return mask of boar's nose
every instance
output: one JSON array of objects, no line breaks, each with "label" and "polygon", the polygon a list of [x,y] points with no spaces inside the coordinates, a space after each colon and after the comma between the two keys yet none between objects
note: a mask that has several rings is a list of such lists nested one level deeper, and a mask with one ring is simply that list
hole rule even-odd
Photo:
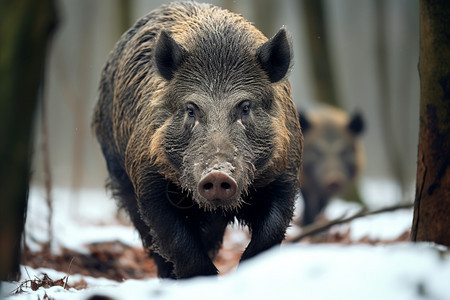
[{"label": "boar's nose", "polygon": [[227,200],[235,195],[237,190],[237,185],[234,179],[225,173],[220,171],[212,171],[205,176],[201,179],[198,185],[198,190],[200,194],[205,198],[210,201],[215,200],[220,200],[224,201]]},{"label": "boar's nose", "polygon": [[346,177],[341,173],[343,172],[331,171],[327,175],[325,179],[325,186],[328,192],[334,194],[339,193],[344,187]]},{"label": "boar's nose", "polygon": [[327,184],[327,190],[332,193],[339,193],[342,188],[342,183],[338,181],[332,181]]}]

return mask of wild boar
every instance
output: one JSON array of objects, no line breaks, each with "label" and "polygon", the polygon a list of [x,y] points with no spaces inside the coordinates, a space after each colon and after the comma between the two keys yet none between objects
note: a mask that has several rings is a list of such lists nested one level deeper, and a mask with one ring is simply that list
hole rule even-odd
[{"label": "wild boar", "polygon": [[359,137],[364,130],[364,120],[361,114],[357,112],[350,116],[341,109],[325,106],[315,110],[311,110],[307,113],[298,113],[304,137],[303,170],[301,191],[304,202],[303,216],[300,224],[304,226],[313,223],[326,206],[331,198],[344,192],[354,182],[364,165],[364,151]]},{"label": "wild boar", "polygon": [[287,76],[292,60],[291,40],[287,30],[283,27],[269,40],[241,16],[212,5],[185,2],[164,5],[146,15],[124,34],[111,53],[101,75],[99,98],[94,114],[92,125],[104,155],[109,173],[109,186],[121,207],[125,208],[156,263],[159,277],[184,278],[200,275],[214,275],[218,272],[212,261],[221,246],[226,225],[237,219],[241,224],[249,226],[251,240],[240,261],[250,258],[271,247],[281,243],[293,214],[294,199],[299,191],[302,139],[300,127]]}]

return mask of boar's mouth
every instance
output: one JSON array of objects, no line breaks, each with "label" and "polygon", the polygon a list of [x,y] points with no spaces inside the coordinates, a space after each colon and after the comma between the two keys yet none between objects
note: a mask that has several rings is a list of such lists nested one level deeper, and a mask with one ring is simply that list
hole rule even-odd
[{"label": "boar's mouth", "polygon": [[[248,188],[251,183],[252,172],[243,172],[245,168],[233,165],[229,162],[217,162],[212,167],[202,168],[201,164],[194,164],[193,168],[184,170],[183,174],[180,181],[183,190],[188,192],[192,197],[192,200],[196,203],[203,209],[207,211],[214,211],[218,209],[222,209],[226,211],[234,211],[238,209],[245,203],[244,198],[248,192]],[[253,170],[249,166],[248,170]]]}]

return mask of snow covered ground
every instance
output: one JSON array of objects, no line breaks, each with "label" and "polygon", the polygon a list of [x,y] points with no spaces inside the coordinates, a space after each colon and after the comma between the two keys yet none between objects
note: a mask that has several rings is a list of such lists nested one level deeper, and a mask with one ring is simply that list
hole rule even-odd
[{"label": "snow covered ground", "polygon": [[[117,299],[308,299],[450,299],[450,258],[444,247],[425,243],[402,243],[385,245],[357,244],[353,245],[333,244],[286,244],[279,248],[270,250],[243,264],[231,272],[218,278],[199,278],[183,281],[176,281],[155,279],[115,281],[73,274],[68,277],[69,285],[84,279],[88,287],[82,290],[66,289],[59,286],[33,291],[27,286],[21,294],[12,295],[21,282],[2,282],[0,299],[88,299],[96,294]],[[51,250],[56,253],[63,247],[85,253],[89,253],[85,245],[93,242],[116,241],[135,247],[140,247],[140,239],[134,229],[117,221],[114,201],[110,200],[103,190],[84,190],[75,198],[69,191],[56,189],[53,193],[54,207],[53,231],[55,236]],[[350,230],[351,239],[356,241],[364,237],[375,240],[393,240],[410,228],[412,220],[412,210],[401,210],[356,220],[347,225],[331,228],[336,232]],[[30,198],[28,218],[26,226],[28,244],[32,251],[39,251],[42,243],[47,241],[46,221],[48,214],[43,191],[39,189],[32,189]],[[363,190],[363,195],[371,208],[394,204],[395,189],[382,182],[368,182]],[[68,274],[48,269],[22,266],[22,280],[41,277],[44,272],[53,280],[61,279]],[[325,214],[331,218],[356,211],[359,207],[340,201],[334,201]]]}]

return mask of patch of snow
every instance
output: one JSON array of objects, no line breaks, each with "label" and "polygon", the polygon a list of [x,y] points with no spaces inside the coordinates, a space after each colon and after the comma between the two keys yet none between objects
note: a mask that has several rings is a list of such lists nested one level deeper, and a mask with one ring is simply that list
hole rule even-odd
[{"label": "patch of snow", "polygon": [[229,238],[232,244],[239,245],[243,246],[248,244],[250,235],[248,228],[234,223],[230,225],[229,225],[227,231],[228,229]]},{"label": "patch of snow", "polygon": [[341,199],[337,198],[334,198],[328,205],[325,209],[324,212],[325,217],[330,220],[338,219],[344,217],[348,217],[353,215],[359,212],[362,208],[362,207],[359,203],[345,201]]},{"label": "patch of snow", "polygon": [[351,228],[350,237],[352,241],[357,241],[366,236],[371,240],[393,240],[395,239],[405,232],[411,229],[413,217],[413,211],[410,209],[405,209],[393,212],[388,212],[378,215],[369,216],[351,221]]},{"label": "patch of snow", "polygon": [[[433,245],[424,243],[404,243],[386,246],[355,245],[351,246],[333,245],[285,245],[280,248],[272,249],[243,264],[230,274],[218,278],[202,277],[181,281],[152,279],[144,280],[129,280],[119,283],[94,284],[97,280],[93,279],[86,290],[64,290],[59,286],[44,290],[49,297],[57,299],[86,299],[94,295],[102,295],[117,299],[212,299],[286,299],[292,298],[313,299],[394,299],[398,300],[431,299],[448,299],[450,288],[447,281],[450,276],[450,258]],[[23,294],[13,296],[4,294],[5,299],[15,300],[28,299],[43,299],[44,291],[42,288],[35,292],[29,291]]]},{"label": "patch of snow", "polygon": [[[395,211],[382,213],[374,215],[367,216],[353,220],[347,224],[333,227],[332,230],[344,232],[350,229],[350,241],[358,241],[367,236],[371,240],[393,240],[397,238],[402,234],[411,229],[413,217],[413,209],[401,209]],[[344,217],[349,217],[359,212],[362,208],[359,204],[345,201],[338,199],[334,199],[325,210],[325,215],[327,219],[332,220]],[[375,210],[372,208],[368,210]]]},{"label": "patch of snow", "polygon": [[[132,226],[125,226],[118,224],[116,217],[117,209],[115,201],[108,196],[104,190],[81,190],[76,196],[70,189],[55,188],[52,193],[53,213],[52,225],[53,231],[52,251],[56,252],[62,247],[74,250],[83,253],[87,253],[87,249],[83,245],[96,242],[119,241],[127,245],[141,247],[141,241],[137,232]],[[49,211],[45,201],[45,190],[35,187],[30,190],[26,227],[26,242],[32,251],[40,251],[40,244],[48,242],[49,238],[48,233],[48,219]]]},{"label": "patch of snow", "polygon": [[[380,178],[362,178],[359,182],[359,187],[362,199],[367,206],[372,209],[376,209],[397,204],[403,201],[402,196],[401,188],[398,184],[391,180]],[[414,187],[412,184],[409,190],[410,190],[410,195],[404,195],[409,199],[414,199]]]}]

